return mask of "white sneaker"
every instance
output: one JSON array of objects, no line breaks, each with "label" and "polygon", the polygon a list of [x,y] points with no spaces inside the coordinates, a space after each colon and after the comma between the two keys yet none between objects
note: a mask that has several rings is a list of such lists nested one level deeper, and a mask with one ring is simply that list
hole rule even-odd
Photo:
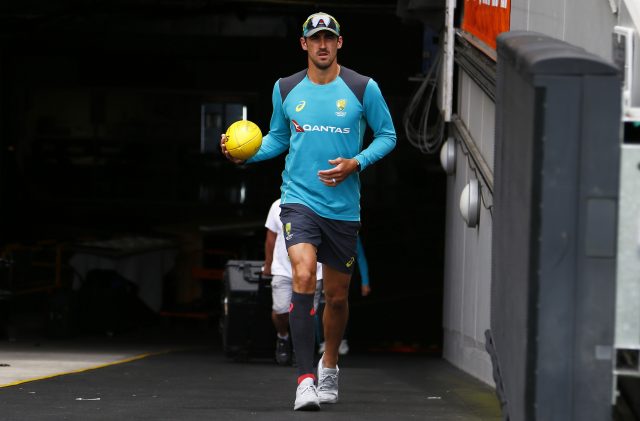
[{"label": "white sneaker", "polygon": [[323,341],[319,343],[318,354],[323,355],[325,351],[325,342]]},{"label": "white sneaker", "polygon": [[350,348],[346,339],[342,339],[344,340],[341,340],[338,351],[339,355],[344,355],[348,354]]},{"label": "white sneaker", "polygon": [[320,409],[320,403],[317,391],[314,382],[313,378],[308,377],[303,380],[298,386],[296,392],[296,397],[294,405],[294,410],[316,410]]},{"label": "white sneaker", "polygon": [[339,369],[337,365],[335,369],[323,367],[323,355],[318,364],[318,386],[317,391],[320,403],[338,403],[338,383]]}]

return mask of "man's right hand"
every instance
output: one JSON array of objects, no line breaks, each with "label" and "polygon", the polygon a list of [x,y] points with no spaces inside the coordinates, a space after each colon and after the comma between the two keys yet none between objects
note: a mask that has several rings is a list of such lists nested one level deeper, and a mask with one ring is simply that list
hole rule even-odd
[{"label": "man's right hand", "polygon": [[262,275],[265,276],[270,277],[272,276],[271,271],[271,267],[266,265],[265,264],[262,268]]},{"label": "man's right hand", "polygon": [[227,138],[225,133],[221,134],[221,138],[220,145],[222,153],[228,160],[236,164],[241,164],[245,162],[246,161],[236,158],[235,158],[227,151],[226,146],[226,144]]}]

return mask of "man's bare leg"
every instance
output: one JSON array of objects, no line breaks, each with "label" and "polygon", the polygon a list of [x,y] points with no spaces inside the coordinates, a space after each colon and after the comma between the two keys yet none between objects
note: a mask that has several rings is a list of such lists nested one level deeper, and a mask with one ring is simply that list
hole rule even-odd
[{"label": "man's bare leg", "polygon": [[289,317],[288,313],[279,314],[272,310],[272,320],[277,333],[282,337],[286,337],[288,334],[289,321]]},{"label": "man's bare leg", "polygon": [[311,294],[315,293],[316,287],[316,275],[317,263],[316,248],[312,244],[306,243],[298,243],[288,248],[288,252],[292,267],[293,276],[292,285],[293,291],[298,293]]},{"label": "man's bare leg", "polygon": [[338,348],[343,337],[349,316],[348,295],[351,275],[336,270],[326,265],[323,265],[323,271],[325,299],[325,307],[323,317],[323,321],[325,344],[325,351],[323,359],[323,366],[327,368],[335,368],[338,361]]}]

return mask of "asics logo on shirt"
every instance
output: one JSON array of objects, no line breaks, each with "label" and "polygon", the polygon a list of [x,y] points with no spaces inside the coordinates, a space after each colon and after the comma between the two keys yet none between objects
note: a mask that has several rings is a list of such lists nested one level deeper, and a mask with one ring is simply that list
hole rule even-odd
[{"label": "asics logo on shirt", "polygon": [[299,112],[303,110],[306,104],[306,101],[302,100],[296,105],[295,110],[297,112]]},{"label": "asics logo on shirt", "polygon": [[292,119],[291,121],[294,126],[296,132],[315,132],[313,131],[323,132],[349,134],[351,129],[348,127],[339,128],[341,127],[319,125],[315,125],[305,124],[301,125],[296,121]]}]

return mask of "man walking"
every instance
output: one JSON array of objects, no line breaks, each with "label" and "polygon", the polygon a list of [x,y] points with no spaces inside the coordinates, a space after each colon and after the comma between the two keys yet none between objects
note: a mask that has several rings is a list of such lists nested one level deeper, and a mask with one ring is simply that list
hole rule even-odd
[{"label": "man walking", "polygon": [[[356,256],[356,245],[360,222],[360,188],[359,173],[386,155],[395,147],[396,139],[394,126],[386,103],[377,84],[374,80],[338,64],[337,54],[343,43],[340,26],[335,18],[325,13],[314,13],[304,22],[300,45],[307,54],[308,68],[277,81],[272,94],[273,110],[269,131],[256,155],[246,162],[251,163],[273,158],[287,151],[281,189],[281,220],[293,272],[293,289],[289,318],[298,371],[298,382],[294,410],[317,410],[322,403],[338,402],[338,350],[348,318],[348,290]],[[325,343],[325,351],[317,366],[317,386],[313,366],[314,344],[314,294],[316,287],[316,261],[322,262],[326,304],[323,319]],[[373,132],[373,141],[363,150],[363,137],[367,123]],[[243,162],[230,156],[225,147],[226,136],[221,136],[221,149],[227,158],[236,163]]]}]

